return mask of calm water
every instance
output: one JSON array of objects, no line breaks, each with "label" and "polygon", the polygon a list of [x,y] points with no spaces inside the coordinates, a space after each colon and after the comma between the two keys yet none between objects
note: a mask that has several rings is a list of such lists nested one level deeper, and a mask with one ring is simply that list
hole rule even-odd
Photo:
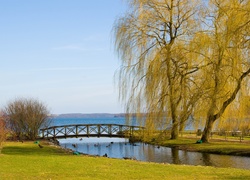
[{"label": "calm water", "polygon": [[130,125],[138,125],[135,119],[130,120],[132,121],[126,122],[126,121],[124,117],[106,118],[107,117],[103,118],[69,118],[71,119],[65,118],[56,118],[52,119],[51,126],[69,125],[72,124],[126,124],[128,123]]},{"label": "calm water", "polygon": [[[183,164],[207,166],[224,167],[240,168],[245,169],[250,169],[250,158],[248,157],[231,156],[223,155],[208,154],[206,153],[190,152],[179,150],[173,148],[161,147],[140,143],[130,144],[127,139],[119,138],[84,138],[80,139],[74,138],[68,139],[59,139],[60,144],[62,147],[69,148],[73,150],[78,151],[82,153],[93,155],[103,156],[106,153],[108,157],[117,158],[134,158],[141,161],[145,161],[163,163]],[[97,124],[112,124],[110,123],[119,124],[125,124],[125,118],[80,118],[76,118],[74,119],[53,119],[53,125],[80,124],[90,124],[88,123]],[[135,120],[134,122],[129,122],[134,125],[136,124]]]}]

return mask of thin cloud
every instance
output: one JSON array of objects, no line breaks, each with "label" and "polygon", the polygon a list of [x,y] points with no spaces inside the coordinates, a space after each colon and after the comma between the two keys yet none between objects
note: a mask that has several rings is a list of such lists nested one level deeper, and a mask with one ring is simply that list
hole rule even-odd
[{"label": "thin cloud", "polygon": [[108,67],[52,67],[50,68],[46,68],[36,69],[33,71],[66,71],[81,70],[94,70],[105,69]]},{"label": "thin cloud", "polygon": [[67,50],[82,51],[103,51],[108,49],[104,48],[86,48],[82,46],[78,45],[65,45],[67,46],[53,47],[52,50]]},{"label": "thin cloud", "polygon": [[77,50],[86,51],[89,49],[85,48],[81,47],[82,46],[74,45],[65,45],[67,46],[55,47],[51,49],[56,50]]}]

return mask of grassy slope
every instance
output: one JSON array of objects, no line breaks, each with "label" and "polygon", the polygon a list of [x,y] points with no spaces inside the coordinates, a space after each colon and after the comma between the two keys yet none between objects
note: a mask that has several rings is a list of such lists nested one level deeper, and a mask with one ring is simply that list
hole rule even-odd
[{"label": "grassy slope", "polygon": [[163,146],[174,147],[185,150],[203,152],[219,154],[231,155],[235,155],[246,156],[250,157],[250,142],[248,141],[241,142],[237,141],[227,141],[219,139],[215,139],[208,143],[197,144],[195,143],[197,139],[185,138],[181,138],[177,140],[165,140],[157,143]]},{"label": "grassy slope", "polygon": [[0,179],[77,179],[167,179],[171,178],[178,179],[248,179],[250,176],[250,171],[237,169],[205,167],[199,166],[191,166],[171,165],[123,160],[97,157],[77,156],[69,154],[57,147],[51,146],[43,142],[44,148],[40,148],[32,142],[19,143],[17,142],[7,142],[0,156]]}]

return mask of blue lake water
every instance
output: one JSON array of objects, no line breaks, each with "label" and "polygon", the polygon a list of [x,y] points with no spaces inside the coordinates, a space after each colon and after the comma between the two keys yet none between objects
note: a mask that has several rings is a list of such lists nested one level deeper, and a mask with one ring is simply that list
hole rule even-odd
[{"label": "blue lake water", "polygon": [[133,119],[128,122],[126,120],[124,117],[117,117],[109,118],[105,117],[102,117],[98,118],[53,118],[50,126],[59,126],[63,125],[78,124],[125,124],[134,125],[138,125],[138,124],[135,119]]},{"label": "blue lake water", "polygon": [[[69,138],[67,139],[59,139],[60,145],[63,147],[71,149],[86,154],[102,156],[106,153],[108,157],[115,158],[133,158],[141,161],[145,161],[163,163],[183,164],[207,166],[224,167],[240,168],[245,169],[250,169],[250,158],[248,157],[231,156],[211,154],[195,152],[190,152],[174,149],[176,148],[161,147],[150,145],[143,143],[138,143],[130,144],[127,139],[119,138]],[[122,117],[116,118],[73,118],[69,119],[65,118],[53,118],[51,126],[57,126],[75,124],[121,124],[138,125],[135,120],[128,122]]]}]

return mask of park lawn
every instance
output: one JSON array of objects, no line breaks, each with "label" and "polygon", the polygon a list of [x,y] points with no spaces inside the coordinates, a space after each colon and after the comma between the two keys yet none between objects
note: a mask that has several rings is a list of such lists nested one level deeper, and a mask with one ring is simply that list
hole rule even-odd
[{"label": "park lawn", "polygon": [[157,144],[164,146],[171,147],[175,147],[179,149],[191,151],[203,152],[208,153],[222,154],[227,155],[235,155],[246,156],[250,157],[250,141],[242,141],[244,142],[227,140],[218,139],[214,139],[210,140],[210,143],[204,143],[198,144],[195,142],[199,139],[197,138],[180,138],[176,140],[165,140],[157,142]]},{"label": "park lawn", "polygon": [[167,179],[171,178],[178,179],[248,179],[250,176],[250,171],[246,170],[227,168],[219,168],[199,166],[172,165],[125,160],[97,157],[91,157],[82,155],[78,156],[65,151],[58,147],[50,145],[46,142],[41,143],[45,148],[39,148],[38,145],[33,142],[7,142],[4,147],[0,156],[0,179],[54,179]]}]

